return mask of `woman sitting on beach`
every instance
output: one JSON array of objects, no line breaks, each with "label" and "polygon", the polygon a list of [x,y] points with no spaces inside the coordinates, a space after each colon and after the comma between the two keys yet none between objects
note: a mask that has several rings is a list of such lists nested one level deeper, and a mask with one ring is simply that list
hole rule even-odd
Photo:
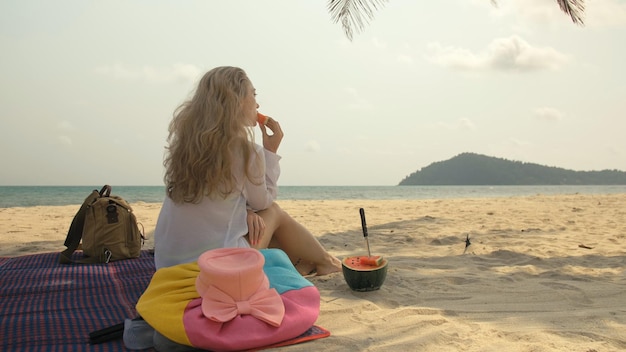
[{"label": "woman sitting on beach", "polygon": [[175,112],[169,127],[168,147],[164,163],[166,170],[164,178],[167,192],[155,229],[155,261],[157,269],[194,261],[207,250],[225,247],[279,248],[286,252],[300,273],[323,275],[342,270],[340,261],[328,253],[311,233],[283,210],[274,201],[277,194],[277,182],[280,172],[277,150],[284,135],[279,123],[271,117],[265,124],[259,124],[262,135],[263,146],[254,143],[253,127],[257,125],[257,105],[255,89],[244,71],[235,67],[218,67],[208,71],[200,81],[192,98],[181,105]]}]

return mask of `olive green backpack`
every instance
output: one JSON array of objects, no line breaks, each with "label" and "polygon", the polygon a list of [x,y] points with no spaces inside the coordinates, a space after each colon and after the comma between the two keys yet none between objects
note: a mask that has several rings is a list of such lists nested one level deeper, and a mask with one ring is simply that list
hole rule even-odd
[{"label": "olive green backpack", "polygon": [[[139,225],[130,205],[122,198],[111,194],[111,186],[105,185],[100,191],[94,190],[85,200],[72,221],[64,245],[68,248],[60,254],[59,262],[63,264],[76,263],[106,263],[113,261],[139,257],[144,240],[144,234],[139,230]],[[72,254],[82,247],[83,258],[78,260],[72,259]]]}]

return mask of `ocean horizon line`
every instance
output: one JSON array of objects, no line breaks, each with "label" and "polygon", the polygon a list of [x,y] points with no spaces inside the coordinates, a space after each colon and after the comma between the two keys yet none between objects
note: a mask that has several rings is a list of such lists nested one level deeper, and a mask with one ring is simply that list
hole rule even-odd
[{"label": "ocean horizon line", "polygon": [[[389,186],[285,186],[279,185],[277,201],[286,200],[350,200],[359,199],[382,200],[448,199],[457,198],[490,198],[541,195],[590,194],[626,194],[626,185],[575,186],[563,185],[534,186],[530,185],[518,186],[497,185],[493,186],[458,186],[454,185],[438,186],[399,185]],[[0,208],[17,207],[69,205],[81,204],[88,195],[94,190],[100,190],[103,185],[95,186],[84,185],[82,186],[0,186]],[[165,186],[120,186],[112,184],[111,194],[119,196],[130,202],[161,203],[165,198]]]}]

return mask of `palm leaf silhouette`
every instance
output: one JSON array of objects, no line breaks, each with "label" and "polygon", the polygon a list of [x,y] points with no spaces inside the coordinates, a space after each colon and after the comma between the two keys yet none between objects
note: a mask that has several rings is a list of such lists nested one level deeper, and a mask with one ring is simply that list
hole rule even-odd
[{"label": "palm leaf silhouette", "polygon": [[[355,30],[358,32],[362,31],[369,22],[374,16],[374,12],[383,7],[388,0],[328,0],[328,8],[331,18],[334,23],[340,23],[348,39],[352,41]],[[555,0],[562,11],[569,16],[574,23],[580,25],[584,24],[583,18],[585,7],[584,0]],[[497,0],[491,0],[492,4],[497,5]]]}]

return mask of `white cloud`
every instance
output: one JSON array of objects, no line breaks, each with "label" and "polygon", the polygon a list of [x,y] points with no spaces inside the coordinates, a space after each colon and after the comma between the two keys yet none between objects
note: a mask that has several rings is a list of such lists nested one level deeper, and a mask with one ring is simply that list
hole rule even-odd
[{"label": "white cloud", "polygon": [[141,75],[138,71],[134,71],[125,67],[120,64],[116,64],[111,66],[101,66],[96,68],[95,72],[104,76],[112,77],[115,79],[128,80],[132,80],[139,79]]},{"label": "white cloud", "polygon": [[350,155],[354,154],[352,150],[353,149],[351,149],[347,147],[341,147],[337,149],[338,153],[342,155]]},{"label": "white cloud", "polygon": [[524,140],[522,140],[515,138],[509,138],[509,141],[513,146],[518,147],[525,147],[533,145],[529,142]]},{"label": "white cloud", "polygon": [[[491,9],[488,9],[490,15],[494,18],[506,20],[512,17],[520,20],[525,23],[546,24],[552,25],[560,23],[572,23],[568,15],[561,11],[558,5],[555,1],[537,0],[505,0],[497,1],[494,7],[491,1],[479,0],[472,0],[473,5],[481,7],[491,6]],[[512,26],[517,28],[524,27],[520,22]]]},{"label": "white cloud", "polygon": [[557,69],[565,63],[567,59],[565,55],[560,53],[553,48],[545,47],[541,48],[533,47],[518,36],[514,36],[507,38],[495,39],[488,47],[487,54],[488,61],[491,67],[506,70],[527,70],[550,69]]},{"label": "white cloud", "polygon": [[429,51],[432,53],[428,59],[432,62],[441,66],[464,70],[481,69],[484,65],[485,60],[470,52],[469,50],[455,47],[444,47],[437,43],[430,43],[428,46]]},{"label": "white cloud", "polygon": [[70,146],[73,144],[72,139],[69,137],[64,135],[61,135],[57,136],[58,143],[59,142],[63,145]]},{"label": "white cloud", "polygon": [[356,110],[365,110],[371,108],[371,104],[366,99],[362,98],[356,89],[351,87],[347,87],[343,89],[350,97],[346,100],[349,102],[347,105],[349,109]]},{"label": "white cloud", "polygon": [[466,118],[462,118],[458,120],[458,122],[459,126],[463,129],[473,130],[476,128],[474,124],[470,119]]},{"label": "white cloud", "polygon": [[413,59],[411,56],[402,54],[399,54],[397,57],[397,61],[403,63],[413,63]]},{"label": "white cloud", "polygon": [[76,130],[75,126],[70,122],[66,120],[62,120],[64,121],[60,121],[57,126],[58,128],[59,129],[65,131],[71,131]]},{"label": "white cloud", "polygon": [[565,115],[564,113],[554,108],[548,107],[541,107],[534,109],[533,114],[538,118],[542,120],[553,121],[558,121],[562,120]]},{"label": "white cloud", "polygon": [[377,37],[374,37],[371,39],[373,46],[379,49],[385,49],[387,46],[388,45],[384,42],[380,41]]},{"label": "white cloud", "polygon": [[564,65],[568,60],[567,56],[550,47],[534,47],[517,35],[506,38],[499,38],[492,41],[482,53],[476,54],[467,49],[452,47],[444,47],[438,43],[429,44],[430,57],[429,61],[442,66],[462,70],[490,70],[513,71],[531,71],[547,69],[557,69]]},{"label": "white cloud", "polygon": [[[60,131],[65,132],[71,132],[76,130],[76,127],[70,122],[66,120],[63,120],[58,122],[57,127]],[[73,143],[72,139],[68,135],[62,134],[56,136],[56,139],[59,144],[67,146],[71,146]]]},{"label": "white cloud", "polygon": [[624,1],[610,0],[595,0],[592,2],[586,2],[585,19],[585,23],[589,26],[626,26],[626,4]]},{"label": "white cloud", "polygon": [[150,82],[169,82],[173,81],[186,82],[191,82],[197,79],[201,72],[199,68],[193,65],[178,63],[168,67],[158,67],[147,65],[136,68],[131,68],[118,63],[113,65],[101,66],[95,69],[96,73],[116,79],[125,80],[144,80]]},{"label": "white cloud", "polygon": [[620,157],[622,153],[622,150],[618,147],[616,145],[610,144],[606,144],[605,143],[604,148],[610,156]]},{"label": "white cloud", "polygon": [[523,18],[528,21],[539,23],[553,23],[559,21],[564,21],[568,19],[567,15],[561,11],[558,5],[555,1],[535,0],[516,0],[511,3],[514,11],[520,15]]},{"label": "white cloud", "polygon": [[[513,27],[519,28],[525,27],[522,23],[548,25],[552,26],[561,24],[571,26],[573,23],[570,17],[560,9],[558,5],[555,1],[538,0],[502,0],[497,2],[497,6],[491,6],[491,9],[486,9],[493,18],[507,18],[514,17],[519,18],[520,22]],[[585,27],[606,26],[621,26],[626,25],[626,2],[618,0],[594,0],[585,2],[585,9],[583,15],[583,19]],[[487,8],[491,1],[479,0],[470,1],[476,6]]]},{"label": "white cloud", "polygon": [[438,125],[446,129],[453,130],[475,130],[476,128],[475,124],[469,119],[467,118],[460,118],[452,123],[442,122],[438,122]]},{"label": "white cloud", "polygon": [[321,147],[317,141],[313,140],[309,140],[306,145],[305,149],[309,152],[314,152],[316,153],[320,151],[321,149]]}]

